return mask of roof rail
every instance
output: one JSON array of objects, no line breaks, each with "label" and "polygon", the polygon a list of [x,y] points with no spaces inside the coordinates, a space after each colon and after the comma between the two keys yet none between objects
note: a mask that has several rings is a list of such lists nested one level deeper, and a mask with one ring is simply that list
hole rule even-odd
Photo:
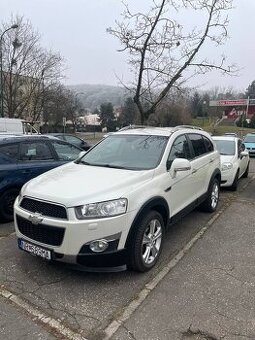
[{"label": "roof rail", "polygon": [[187,128],[192,129],[203,130],[201,127],[189,125],[179,125],[174,127],[174,131],[181,129]]},{"label": "roof rail", "polygon": [[123,131],[131,129],[142,128],[146,128],[151,126],[141,125],[137,125],[131,124],[126,126],[125,126],[118,130],[119,131]]}]

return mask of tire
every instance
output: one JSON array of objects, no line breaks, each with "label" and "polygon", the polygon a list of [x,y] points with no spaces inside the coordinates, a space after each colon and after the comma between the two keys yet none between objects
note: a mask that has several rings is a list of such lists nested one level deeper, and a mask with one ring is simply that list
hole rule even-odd
[{"label": "tire", "polygon": [[235,178],[231,186],[230,185],[230,190],[232,191],[236,191],[238,186],[239,174],[239,169],[236,174]]},{"label": "tire", "polygon": [[211,182],[207,193],[207,197],[204,202],[200,205],[201,210],[207,212],[211,213],[215,211],[216,211],[218,205],[219,197],[220,186],[219,182],[217,178],[214,178]]},{"label": "tire", "polygon": [[13,221],[13,205],[15,200],[19,193],[19,189],[15,188],[14,188],[6,190],[1,196],[0,199],[0,220],[3,222],[8,222]]},{"label": "tire", "polygon": [[249,177],[248,176],[249,170],[249,164],[250,164],[248,161],[247,167],[242,177],[245,178]]},{"label": "tire", "polygon": [[145,272],[151,269],[156,263],[158,259],[161,252],[165,233],[165,227],[163,219],[161,215],[157,212],[152,210],[145,214],[142,218],[138,220],[135,226],[133,234],[129,243],[128,252],[128,268],[137,271],[141,272]]}]

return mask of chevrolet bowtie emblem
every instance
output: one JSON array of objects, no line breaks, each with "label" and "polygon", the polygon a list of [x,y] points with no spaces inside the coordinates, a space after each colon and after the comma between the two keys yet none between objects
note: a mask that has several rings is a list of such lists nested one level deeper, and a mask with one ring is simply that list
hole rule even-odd
[{"label": "chevrolet bowtie emblem", "polygon": [[28,219],[30,220],[33,225],[38,225],[41,221],[42,223],[43,217],[43,215],[37,212],[36,212],[33,214],[29,215]]}]

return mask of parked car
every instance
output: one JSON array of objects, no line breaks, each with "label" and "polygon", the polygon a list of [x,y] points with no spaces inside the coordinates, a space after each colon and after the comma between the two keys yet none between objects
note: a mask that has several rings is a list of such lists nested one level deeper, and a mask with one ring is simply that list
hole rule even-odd
[{"label": "parked car", "polygon": [[105,138],[78,160],[51,171],[36,178],[24,185],[15,203],[15,226],[19,248],[32,254],[40,256],[46,259],[67,262],[87,270],[122,270],[126,267],[143,272],[152,268],[158,260],[162,247],[167,226],[177,220],[197,206],[208,212],[214,212],[218,204],[221,177],[220,166],[220,157],[209,134],[201,130],[187,127],[163,128],[148,128],[144,127],[115,133]]},{"label": "parked car", "polygon": [[92,145],[80,138],[76,136],[71,134],[59,133],[52,133],[50,134],[46,134],[49,135],[54,136],[62,140],[67,141],[67,142],[76,146],[86,151],[90,149]]},{"label": "parked car", "polygon": [[243,141],[247,150],[248,150],[250,156],[255,156],[255,133],[250,133],[245,136]]},{"label": "parked car", "polygon": [[213,139],[219,151],[221,159],[221,186],[228,187],[233,190],[237,189],[239,179],[242,177],[247,177],[249,170],[249,154],[243,143],[240,138],[232,136],[214,136]]},{"label": "parked car", "polygon": [[1,135],[0,138],[0,221],[4,222],[13,220],[13,203],[21,188],[27,181],[53,168],[75,159],[78,157],[82,150],[68,143],[53,137],[51,138],[40,135],[8,136]]}]

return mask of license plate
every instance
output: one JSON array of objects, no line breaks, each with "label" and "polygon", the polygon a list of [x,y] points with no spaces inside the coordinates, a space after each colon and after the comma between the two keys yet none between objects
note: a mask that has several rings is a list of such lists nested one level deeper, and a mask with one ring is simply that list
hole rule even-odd
[{"label": "license plate", "polygon": [[29,253],[43,258],[49,260],[51,260],[52,256],[51,255],[51,251],[41,247],[27,242],[23,240],[19,239],[18,242],[18,244],[19,248]]}]

